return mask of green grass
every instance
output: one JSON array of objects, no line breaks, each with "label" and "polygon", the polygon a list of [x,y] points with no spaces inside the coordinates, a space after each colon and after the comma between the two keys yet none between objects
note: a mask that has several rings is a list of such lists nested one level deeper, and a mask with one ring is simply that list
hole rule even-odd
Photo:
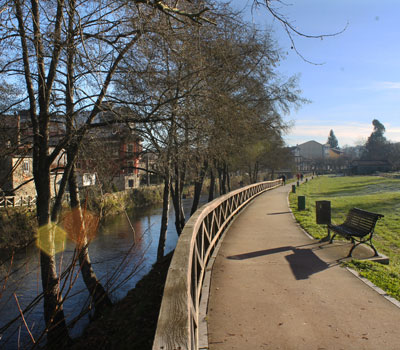
[{"label": "green grass", "polygon": [[[326,225],[316,225],[315,201],[326,200],[331,202],[332,223],[338,224],[343,222],[349,209],[355,207],[382,214],[386,217],[378,221],[374,235],[373,242],[379,252],[387,255],[390,259],[390,266],[383,266],[377,263],[353,260],[349,265],[355,269],[362,275],[400,301],[400,179],[374,176],[336,177],[320,176],[296,188],[296,193],[291,193],[289,197],[291,208],[297,220],[306,231],[317,239],[325,237],[327,233]],[[306,199],[306,211],[297,211],[297,195],[304,195]]]},{"label": "green grass", "polygon": [[400,278],[399,269],[394,266],[388,266],[368,261],[362,261],[353,259],[351,262],[346,263],[346,265],[358,271],[360,275],[368,279],[372,282],[379,287],[384,290],[390,295],[400,301]]}]

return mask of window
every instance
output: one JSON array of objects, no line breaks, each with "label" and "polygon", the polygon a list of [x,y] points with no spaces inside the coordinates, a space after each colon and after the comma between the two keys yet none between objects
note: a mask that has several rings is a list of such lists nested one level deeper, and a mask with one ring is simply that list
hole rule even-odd
[{"label": "window", "polygon": [[82,186],[91,186],[96,184],[96,181],[95,174],[88,173],[84,173],[82,179]]},{"label": "window", "polygon": [[132,144],[128,144],[127,151],[128,149],[128,153],[133,153],[134,151],[134,145]]},{"label": "window", "polygon": [[29,172],[30,170],[30,165],[28,160],[24,160],[23,163],[23,171],[25,172]]},{"label": "window", "polygon": [[132,188],[133,186],[134,188],[134,180],[130,179],[129,181],[128,179],[128,187]]},{"label": "window", "polygon": [[127,164],[127,168],[128,174],[133,174],[134,168],[134,162],[132,161],[128,161]]}]

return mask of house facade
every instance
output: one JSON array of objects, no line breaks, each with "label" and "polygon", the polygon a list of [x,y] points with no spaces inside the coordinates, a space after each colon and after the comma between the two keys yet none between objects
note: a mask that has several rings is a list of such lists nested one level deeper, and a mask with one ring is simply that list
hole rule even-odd
[{"label": "house facade", "polygon": [[114,190],[121,191],[139,187],[140,183],[140,176],[139,165],[142,151],[141,140],[136,134],[135,129],[128,128],[124,125],[113,125],[98,130],[94,130],[89,133],[79,154],[78,160],[76,164],[76,169],[78,177],[78,183],[82,187],[100,183],[110,187]]},{"label": "house facade", "polygon": [[[30,117],[28,111],[21,111],[12,115],[0,115],[0,194],[10,196],[36,197],[36,191],[33,179],[32,137],[33,139]],[[64,154],[60,154],[51,165],[51,194],[53,197],[58,189],[66,159]],[[54,141],[65,135],[59,123],[50,123],[49,127],[50,135],[50,141]],[[55,148],[50,147],[50,152]]]},{"label": "house facade", "polygon": [[343,170],[348,167],[344,154],[341,150],[329,147],[329,144],[322,144],[312,140],[296,146],[292,148],[296,165],[297,171],[302,172],[328,172],[332,171]]},{"label": "house facade", "polygon": [[[83,187],[91,186],[100,183],[110,183],[112,189],[120,191],[139,186],[140,182],[139,164],[142,148],[140,139],[134,130],[134,125],[118,124],[114,125],[110,124],[98,129],[91,130],[88,134],[76,163],[78,186]],[[0,115],[0,193],[8,195],[37,196],[33,180],[32,141],[32,131],[29,111],[22,111],[13,115]],[[56,191],[63,171],[63,167],[67,162],[63,153],[53,163],[51,167],[52,173],[52,196]],[[50,145],[55,145],[66,134],[62,123],[51,122],[49,126]]]},{"label": "house facade", "polygon": [[[31,151],[26,149],[21,148],[1,157],[0,158],[0,195],[11,196],[34,197],[36,196],[36,190],[33,178],[33,161]],[[52,171],[50,177],[51,185],[50,189],[52,198],[58,190],[60,181],[63,173],[62,169],[66,161],[65,155],[61,155],[52,163],[51,168]]]},{"label": "house facade", "polygon": [[33,178],[32,173],[32,168],[33,164],[31,155],[26,155],[20,152],[14,152],[10,154],[2,156],[0,160],[0,194],[8,196],[16,195],[21,196],[36,196],[36,190],[33,181],[29,181]]}]

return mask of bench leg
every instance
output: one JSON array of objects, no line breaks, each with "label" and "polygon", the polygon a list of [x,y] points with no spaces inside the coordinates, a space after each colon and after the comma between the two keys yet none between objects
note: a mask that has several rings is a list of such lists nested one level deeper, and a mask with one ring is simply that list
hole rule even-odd
[{"label": "bench leg", "polygon": [[[333,242],[335,235],[336,237],[336,233],[335,231],[330,239],[329,243],[331,244]],[[329,231],[328,232],[329,234]]]},{"label": "bench leg", "polygon": [[352,253],[356,246],[359,246],[357,245],[362,244],[360,243],[356,244],[353,238],[352,241],[353,244],[347,256],[347,257],[351,257],[352,255]]},{"label": "bench leg", "polygon": [[362,241],[356,244],[353,238],[352,241],[353,245],[349,252],[349,253],[347,257],[351,257],[352,255],[353,250],[359,245],[362,244],[366,244],[370,246],[373,250],[374,252],[374,256],[379,256],[379,255],[376,249],[373,245],[371,240],[367,241]]},{"label": "bench leg", "polygon": [[319,240],[319,242],[325,242],[330,241],[330,231],[328,227],[327,232],[327,236],[326,236]]},{"label": "bench leg", "polygon": [[370,246],[373,250],[374,252],[374,256],[379,256],[379,255],[376,249],[372,243],[372,241],[370,238],[369,243],[367,241],[366,243],[370,245]]}]

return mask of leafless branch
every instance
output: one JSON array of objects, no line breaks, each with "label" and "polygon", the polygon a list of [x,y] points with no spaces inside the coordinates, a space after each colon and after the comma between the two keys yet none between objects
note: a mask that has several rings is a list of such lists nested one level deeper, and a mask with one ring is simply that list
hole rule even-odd
[{"label": "leafless branch", "polygon": [[318,39],[322,40],[327,37],[333,37],[342,34],[347,28],[349,24],[347,22],[343,29],[339,31],[332,33],[320,34],[314,35],[305,33],[296,28],[290,21],[286,16],[279,12],[273,7],[272,3],[275,2],[285,5],[282,0],[255,0],[252,6],[265,6],[270,13],[283,27],[288,36],[291,43],[291,47],[301,59],[308,63],[315,65],[322,65],[325,63],[319,63],[313,62],[305,58],[298,50],[294,39],[293,34],[306,38],[313,39]]}]

